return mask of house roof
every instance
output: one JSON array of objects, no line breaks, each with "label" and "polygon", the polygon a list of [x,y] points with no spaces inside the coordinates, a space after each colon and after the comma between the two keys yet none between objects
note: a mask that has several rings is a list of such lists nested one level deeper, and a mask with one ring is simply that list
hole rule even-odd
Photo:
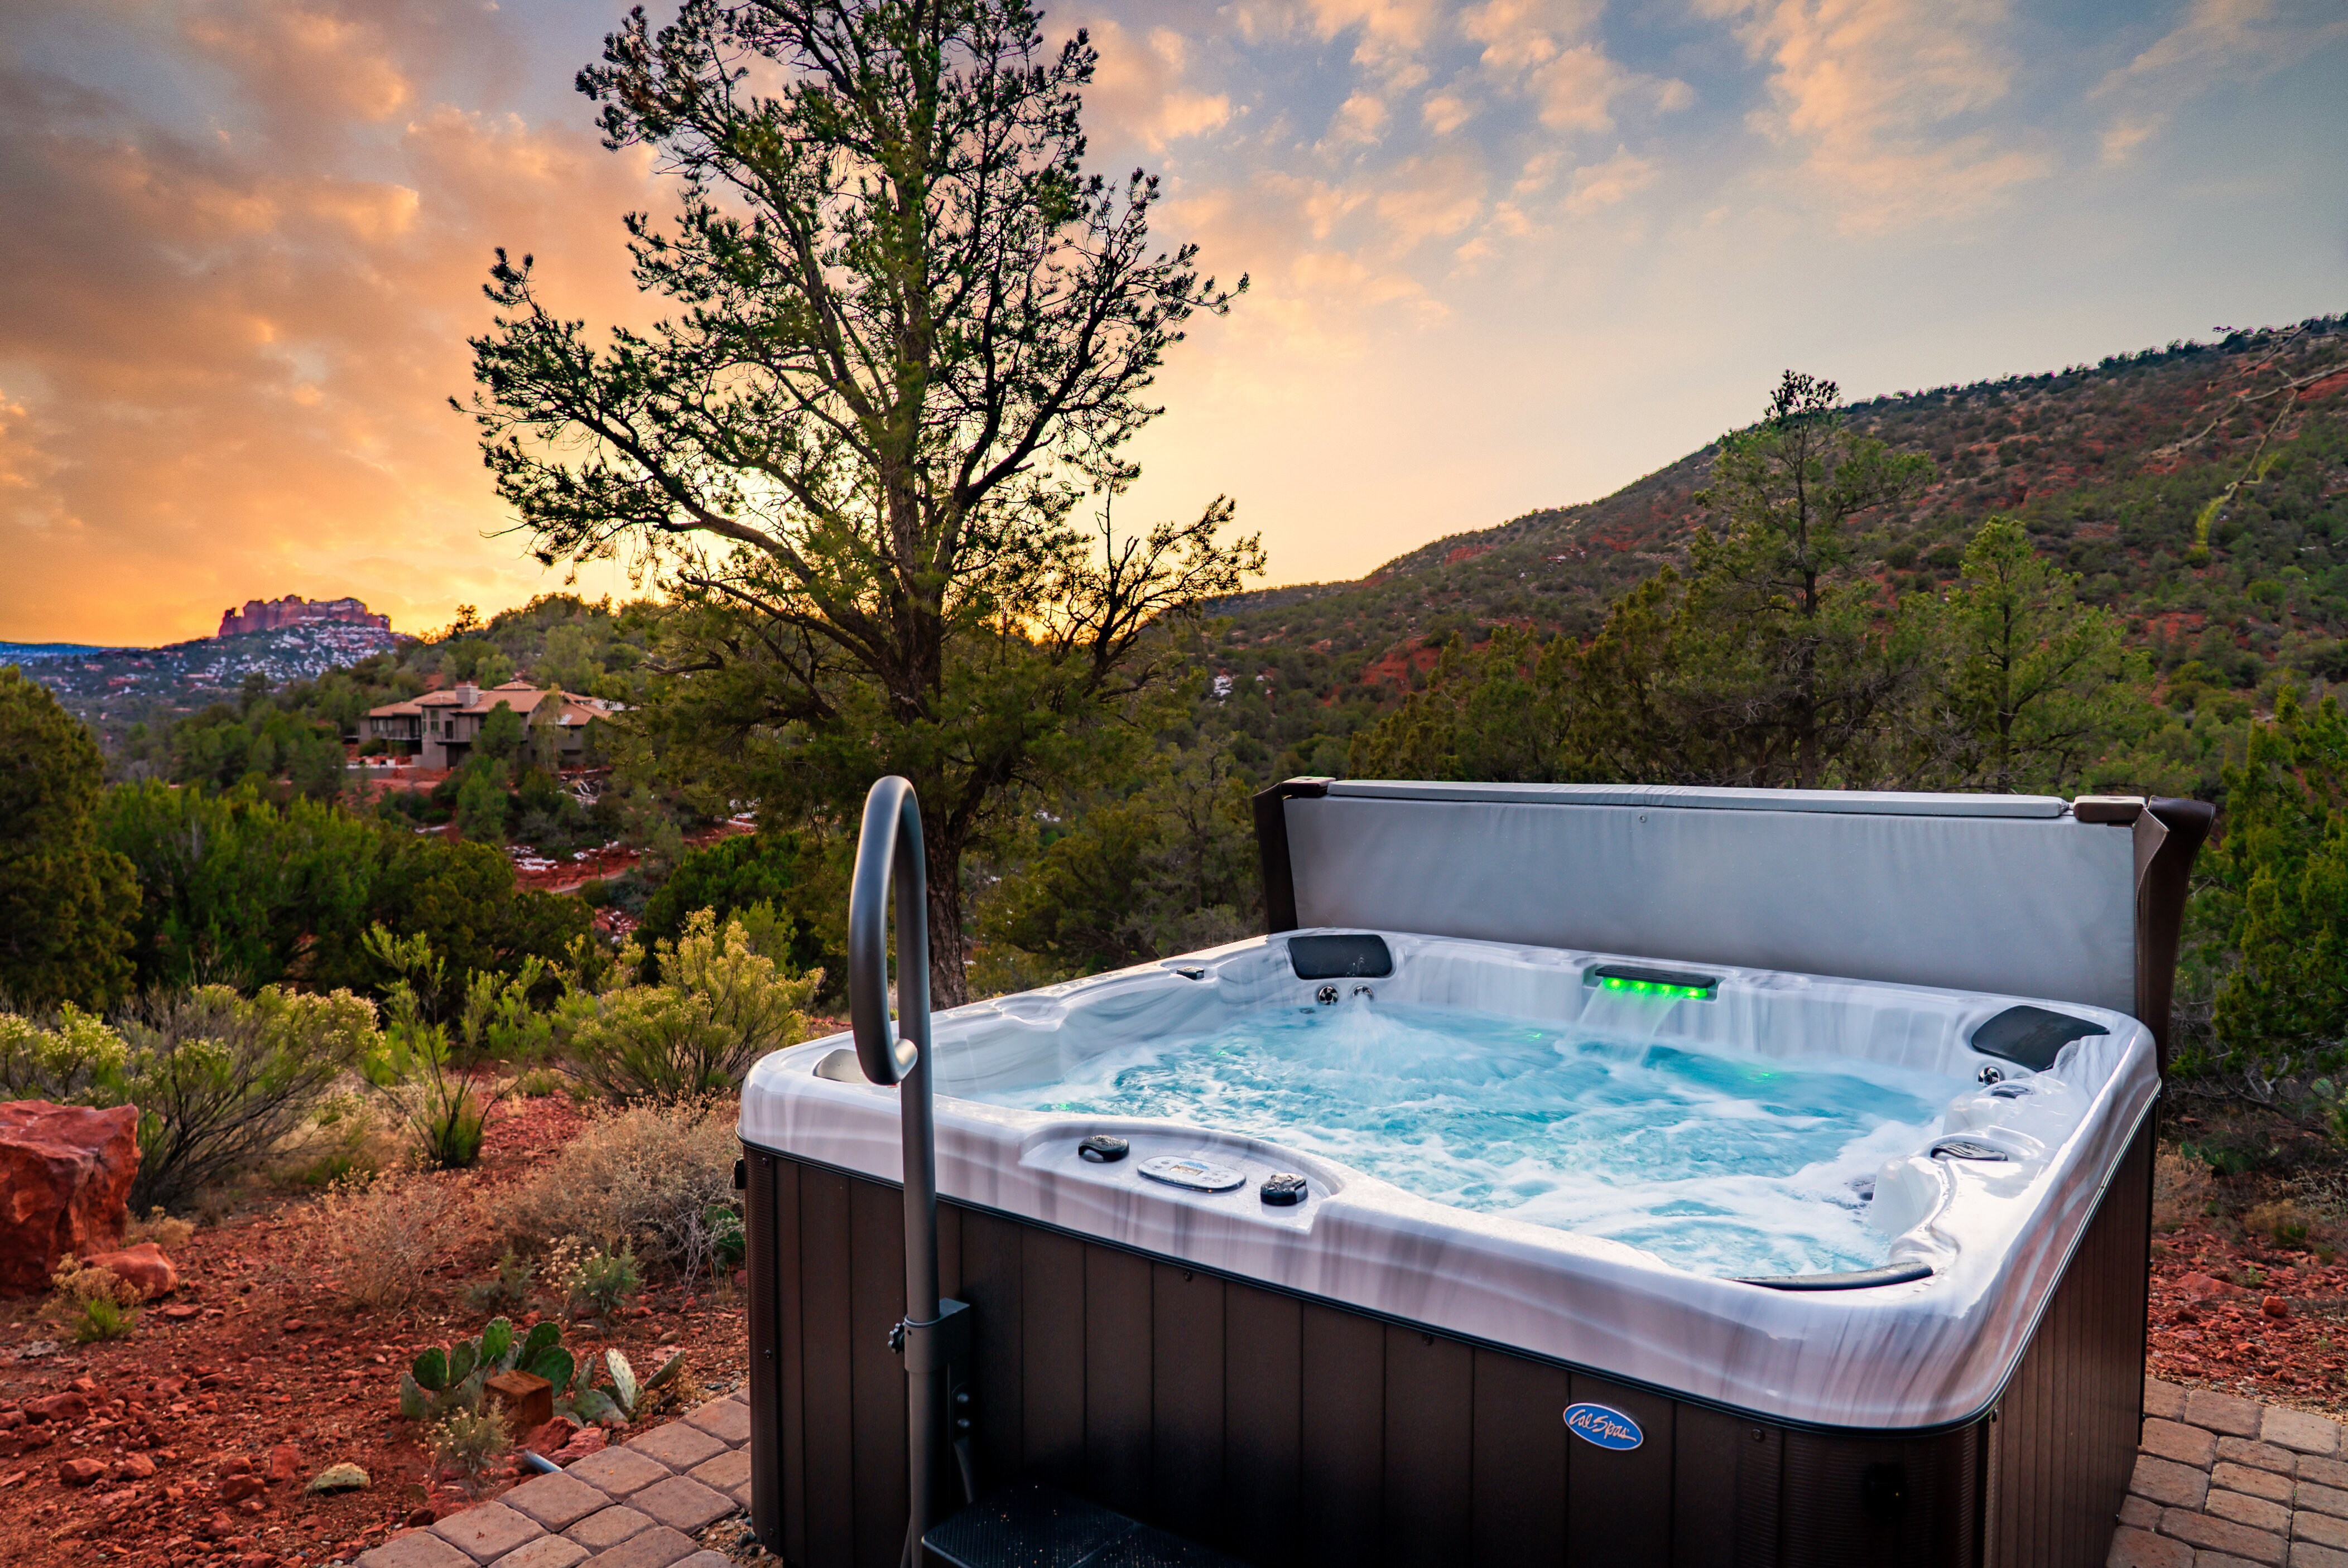
[{"label": "house roof", "polygon": [[[453,714],[486,716],[501,703],[528,719],[550,698],[561,700],[555,721],[562,725],[579,725],[620,710],[620,704],[557,689],[540,689],[518,679],[489,689],[458,687],[428,692],[414,699],[370,709],[367,717],[418,716],[427,711],[453,711]],[[464,692],[473,691],[473,700],[468,702]]]}]

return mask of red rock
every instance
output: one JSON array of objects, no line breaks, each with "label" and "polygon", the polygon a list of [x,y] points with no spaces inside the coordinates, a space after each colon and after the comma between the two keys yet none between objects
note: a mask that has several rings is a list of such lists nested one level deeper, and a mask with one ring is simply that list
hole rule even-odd
[{"label": "red rock", "polygon": [[86,1394],[95,1395],[98,1390],[96,1380],[84,1374],[74,1378],[67,1385],[69,1389]]},{"label": "red rock", "polygon": [[2287,1318],[2291,1314],[2290,1303],[2281,1296],[2270,1295],[2265,1296],[2261,1303],[2261,1312],[2266,1317],[2279,1319]]},{"label": "red rock", "polygon": [[98,1507],[109,1512],[119,1510],[136,1502],[138,1496],[136,1490],[128,1488],[104,1493],[98,1498]]},{"label": "red rock", "polygon": [[160,1308],[161,1315],[168,1320],[176,1322],[184,1321],[199,1317],[202,1311],[201,1307],[191,1305],[171,1305]]},{"label": "red rock", "polygon": [[108,1467],[100,1461],[84,1456],[62,1460],[58,1467],[58,1478],[63,1484],[75,1487],[87,1486],[104,1477]]},{"label": "red rock", "polygon": [[226,1475],[220,1483],[217,1492],[219,1501],[229,1503],[256,1495],[264,1490],[267,1483],[262,1476],[247,1471]]},{"label": "red rock", "polygon": [[436,1515],[431,1506],[422,1506],[412,1511],[406,1518],[405,1523],[411,1528],[423,1528],[427,1527],[436,1522]]},{"label": "red rock", "polygon": [[532,1430],[521,1443],[521,1447],[549,1457],[562,1450],[581,1430],[579,1424],[568,1418],[557,1417]]},{"label": "red rock", "polygon": [[2225,1297],[2247,1295],[2240,1287],[2216,1279],[2205,1273],[2192,1272],[2180,1276],[2176,1283],[2177,1288],[2197,1302],[2208,1302]]},{"label": "red rock", "polygon": [[144,1479],[151,1477],[156,1473],[156,1466],[152,1459],[144,1454],[134,1453],[127,1456],[115,1465],[114,1472],[117,1479]]},{"label": "red rock", "polygon": [[289,1443],[278,1445],[272,1451],[269,1468],[269,1480],[272,1484],[288,1483],[300,1480],[301,1452],[297,1446]]},{"label": "red rock", "polygon": [[90,1402],[84,1392],[70,1390],[26,1401],[24,1409],[26,1419],[33,1422],[52,1421],[64,1422],[77,1420],[88,1413]]},{"label": "red rock", "polygon": [[241,1453],[231,1453],[221,1456],[217,1461],[217,1468],[221,1475],[237,1475],[250,1472],[253,1468],[252,1461],[247,1455]]},{"label": "red rock", "polygon": [[46,1290],[58,1260],[68,1252],[78,1256],[108,1249],[120,1240],[127,1215],[127,1196],[140,1157],[136,1139],[137,1110],[128,1106],[101,1110],[24,1101],[0,1104],[0,1291],[37,1292]]},{"label": "red rock", "polygon": [[581,1430],[560,1450],[545,1457],[564,1465],[602,1450],[606,1445],[605,1434],[602,1427],[589,1426]]},{"label": "red rock", "polygon": [[25,1424],[26,1419],[25,1411],[19,1409],[0,1410],[0,1431],[9,1430]]},{"label": "red rock", "polygon": [[102,1266],[139,1289],[148,1299],[154,1299],[170,1294],[177,1288],[180,1279],[177,1268],[154,1242],[149,1242],[121,1250],[96,1255],[85,1260],[89,1266]]},{"label": "red rock", "polygon": [[225,1510],[214,1512],[199,1528],[199,1533],[207,1539],[218,1541],[232,1534],[236,1528],[233,1519]]}]

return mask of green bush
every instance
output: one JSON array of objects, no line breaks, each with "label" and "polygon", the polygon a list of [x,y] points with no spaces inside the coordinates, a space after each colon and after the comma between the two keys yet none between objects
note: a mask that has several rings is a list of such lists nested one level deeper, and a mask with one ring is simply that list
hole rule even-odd
[{"label": "green bush", "polygon": [[386,997],[381,1050],[366,1063],[366,1075],[407,1123],[427,1164],[442,1169],[459,1169],[477,1163],[485,1138],[486,1120],[499,1092],[458,1064],[447,1024],[429,1017],[430,999],[446,990],[446,962],[421,935],[398,938],[378,925],[369,934],[368,949],[380,962],[398,974]]},{"label": "green bush", "polygon": [[128,1104],[138,1106],[141,1163],[129,1197],[135,1208],[173,1204],[255,1164],[302,1127],[339,1075],[371,1058],[379,1041],[373,1006],[346,991],[308,996],[272,986],[246,999],[222,985],[152,994],[110,1025],[68,1008],[46,1027],[20,1016],[0,1015],[0,1087],[12,1098],[34,1097],[99,1106]]},{"label": "green bush", "polygon": [[48,1008],[70,1001],[98,1009],[117,1000],[132,979],[128,926],[139,910],[139,891],[128,861],[98,840],[91,827],[100,797],[102,757],[88,730],[63,709],[50,692],[12,666],[0,666],[0,996],[22,1005]]},{"label": "green bush", "polygon": [[674,1099],[736,1089],[757,1058],[806,1038],[805,1006],[822,979],[821,970],[795,979],[752,948],[743,922],[730,919],[720,932],[710,910],[693,915],[678,942],[658,944],[656,963],[661,984],[633,986],[623,979],[640,968],[641,950],[625,948],[602,990],[577,985],[563,1004],[561,1022],[574,1074],[592,1091],[616,1100]]}]

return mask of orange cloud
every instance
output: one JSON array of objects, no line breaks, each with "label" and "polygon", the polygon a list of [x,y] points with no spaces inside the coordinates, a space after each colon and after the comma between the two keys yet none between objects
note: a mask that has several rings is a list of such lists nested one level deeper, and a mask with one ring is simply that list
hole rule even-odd
[{"label": "orange cloud", "polygon": [[451,60],[510,49],[492,13],[471,5],[251,2],[178,13],[159,4],[123,9],[153,48],[140,71],[229,83],[230,124],[168,124],[141,96],[76,80],[15,52],[0,60],[0,207],[16,216],[0,235],[0,548],[12,568],[0,585],[0,639],[150,641],[208,633],[223,606],[259,595],[361,596],[406,628],[445,622],[458,601],[504,605],[554,585],[511,539],[482,537],[508,525],[450,396],[470,383],[465,336],[488,323],[479,287],[494,244],[534,251],[563,304],[601,320],[636,311],[617,216],[651,197],[647,162],[601,149],[582,105],[570,124],[550,127],[439,100],[432,86]]}]

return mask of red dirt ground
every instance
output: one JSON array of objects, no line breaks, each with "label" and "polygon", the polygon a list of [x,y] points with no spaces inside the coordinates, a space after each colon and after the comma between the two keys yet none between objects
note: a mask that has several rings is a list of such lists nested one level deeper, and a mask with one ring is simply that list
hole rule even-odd
[{"label": "red dirt ground", "polygon": [[[199,1308],[182,1322],[150,1306],[129,1339],[76,1347],[43,1301],[0,1303],[0,1425],[28,1400],[89,1384],[86,1417],[0,1430],[0,1563],[239,1564],[241,1568],[288,1568],[355,1557],[427,1504],[427,1457],[395,1406],[398,1373],[419,1348],[476,1333],[487,1315],[464,1307],[462,1288],[490,1273],[495,1252],[484,1231],[454,1236],[431,1266],[425,1296],[407,1309],[345,1312],[316,1288],[307,1244],[314,1202],[280,1193],[196,1235],[174,1254],[186,1282],[166,1306]],[[650,1289],[602,1330],[565,1332],[582,1364],[614,1345],[645,1371],[682,1346],[694,1377],[715,1392],[737,1383],[747,1354],[741,1296],[727,1286],[695,1296],[673,1286]],[[564,1098],[507,1101],[495,1114],[477,1185],[492,1194],[554,1151],[578,1126],[581,1113]],[[265,1478],[275,1450],[291,1445],[294,1479],[269,1484],[258,1496],[223,1501],[225,1465],[241,1456]],[[301,1489],[327,1464],[356,1462],[373,1480],[367,1491],[322,1498]],[[87,1486],[65,1485],[60,1466],[72,1458],[99,1460],[108,1474]],[[26,1354],[37,1341],[59,1342],[55,1354]]]}]

